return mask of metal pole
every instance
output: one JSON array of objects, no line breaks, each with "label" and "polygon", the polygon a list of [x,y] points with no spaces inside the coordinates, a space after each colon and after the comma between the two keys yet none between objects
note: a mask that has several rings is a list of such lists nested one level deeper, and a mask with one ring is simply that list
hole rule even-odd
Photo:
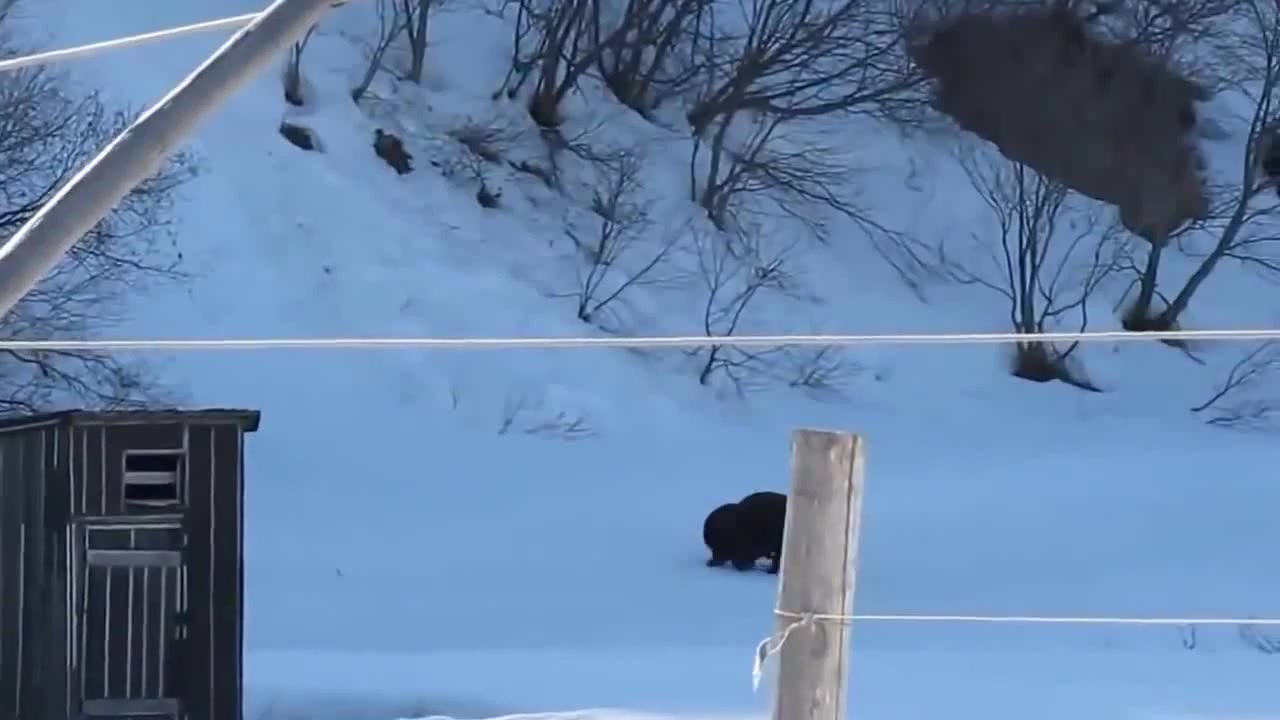
[{"label": "metal pole", "polygon": [[332,4],[334,0],[276,0],[259,18],[240,30],[190,75],[127,128],[53,196],[0,250],[0,317],[6,314],[64,257],[77,241],[107,215],[133,188],[159,170],[168,154],[189,136],[203,120],[274,57],[306,32]]}]

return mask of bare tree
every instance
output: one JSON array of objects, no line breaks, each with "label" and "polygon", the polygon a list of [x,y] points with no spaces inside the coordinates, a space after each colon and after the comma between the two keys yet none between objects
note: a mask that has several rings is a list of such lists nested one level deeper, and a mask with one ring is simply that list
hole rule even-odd
[{"label": "bare tree", "polygon": [[1176,61],[1195,43],[1215,38],[1224,26],[1223,20],[1228,18],[1238,7],[1240,0],[1135,0],[1127,3],[1116,0],[1094,1],[1086,20],[1098,20],[1091,24],[1108,32],[1110,36],[1121,41],[1139,44],[1151,50],[1156,56]]},{"label": "bare tree", "polygon": [[[597,68],[602,79],[621,103],[643,115],[656,108],[664,101],[686,90],[699,74],[700,68],[691,59],[696,47],[698,23],[706,18],[713,0],[626,0],[619,18],[605,18],[607,4],[598,0],[593,4],[592,39],[600,49]],[[609,32],[604,28],[615,28],[614,42],[605,42]]]},{"label": "bare tree", "polygon": [[303,106],[305,101],[303,93],[303,80],[301,70],[301,60],[304,51],[317,26],[313,25],[307,31],[303,38],[292,45],[288,51],[284,79],[284,97],[287,102],[295,106]]},{"label": "bare tree", "polygon": [[695,135],[704,135],[718,120],[723,123],[744,112],[772,114],[785,118],[813,117],[848,112],[875,114],[891,111],[898,103],[919,101],[911,91],[923,82],[904,52],[901,42],[906,25],[891,3],[843,0],[822,4],[811,0],[748,0],[744,3],[715,5],[712,18],[702,36],[697,62],[703,69],[704,84],[687,116]]},{"label": "bare tree", "polygon": [[654,234],[655,226],[648,203],[636,199],[643,165],[639,156],[631,152],[622,152],[609,162],[598,165],[601,179],[593,194],[592,205],[594,227],[590,235],[584,235],[568,223],[565,232],[573,243],[575,256],[583,259],[577,264],[577,288],[567,295],[575,300],[577,318],[588,323],[599,322],[601,314],[608,314],[610,322],[617,319],[612,309],[629,290],[664,280],[658,273],[681,235],[676,232],[663,233],[665,238],[638,263],[630,263],[632,257]]},{"label": "bare tree", "polygon": [[1138,331],[1174,329],[1204,283],[1224,260],[1233,260],[1276,277],[1280,277],[1280,203],[1276,199],[1276,182],[1261,171],[1264,165],[1280,157],[1280,144],[1277,139],[1274,91],[1280,78],[1280,6],[1258,0],[1237,0],[1232,18],[1238,29],[1214,44],[1218,62],[1236,90],[1249,100],[1246,145],[1235,181],[1211,186],[1212,204],[1208,219],[1183,230],[1176,238],[1184,249],[1195,239],[1210,238],[1209,250],[1198,253],[1201,263],[1176,292],[1170,293],[1163,307],[1157,311],[1155,301],[1162,296],[1157,287],[1163,247],[1152,246],[1141,269],[1137,269],[1137,297],[1124,316],[1127,329]]},{"label": "bare tree", "polygon": [[367,64],[361,79],[351,91],[352,100],[358,103],[369,89],[380,71],[384,69],[386,53],[401,34],[407,32],[407,19],[399,0],[377,0],[375,8],[378,21],[378,31],[373,43],[366,43],[366,56]]},{"label": "bare tree", "polygon": [[[1073,209],[1068,201],[1074,196],[1065,188],[1023,165],[969,147],[957,154],[970,182],[990,212],[996,226],[996,242],[974,235],[972,245],[986,254],[986,267],[978,268],[948,256],[944,242],[939,244],[940,264],[954,281],[987,289],[1007,299],[1011,326],[1016,333],[1031,336],[1049,331],[1074,316],[1078,332],[1087,328],[1089,297],[1117,266],[1119,246],[1114,240],[1119,231],[1101,228],[1094,212]],[[1087,389],[1096,389],[1070,371],[1067,361],[1078,346],[1078,341],[1063,349],[1041,341],[1016,344],[1014,376],[1040,382],[1059,380]]]},{"label": "bare tree", "polygon": [[742,226],[767,217],[783,217],[802,223],[820,242],[830,239],[829,219],[833,216],[845,219],[870,239],[875,249],[908,282],[925,264],[912,239],[881,225],[850,196],[855,176],[852,158],[840,147],[818,142],[802,120],[792,120],[785,129],[779,116],[761,115],[747,123],[745,139],[734,145],[728,123],[719,125],[708,142],[694,137],[689,168],[694,200],[705,209],[711,222],[734,237]]},{"label": "bare tree", "polygon": [[514,98],[531,77],[536,78],[528,109],[532,118],[541,128],[552,129],[561,126],[560,104],[590,71],[597,70],[619,101],[643,113],[688,85],[698,73],[687,61],[682,69],[673,61],[688,54],[688,41],[694,37],[690,27],[712,0],[626,0],[619,13],[609,0],[508,0],[517,4],[512,65],[498,93]]},{"label": "bare tree", "polygon": [[[180,255],[168,219],[175,189],[195,172],[191,156],[179,152],[161,170],[129,193],[0,323],[0,336],[15,339],[83,339],[123,319],[124,301],[145,288],[149,281],[178,280]],[[127,127],[130,117],[109,110],[96,94],[73,95],[64,77],[38,68],[0,74],[0,238],[7,238],[28,221],[93,154]],[[136,407],[161,398],[163,394],[144,364],[97,351],[0,351],[0,413],[25,413],[76,405],[104,408]]]},{"label": "bare tree", "polygon": [[430,14],[438,4],[438,0],[401,0],[401,13],[404,18],[405,32],[409,41],[410,59],[406,79],[417,84],[421,84],[424,70]]},{"label": "bare tree", "polygon": [[1263,386],[1268,380],[1275,381],[1280,375],[1280,345],[1273,340],[1262,343],[1242,356],[1233,366],[1208,399],[1190,409],[1194,413],[1207,413],[1209,425],[1239,429],[1260,430],[1272,429],[1280,418],[1280,393],[1269,393]]},{"label": "bare tree", "polygon": [[[701,316],[702,332],[709,338],[732,337],[744,328],[752,313],[764,302],[790,300],[807,301],[800,279],[790,269],[788,259],[799,243],[794,241],[774,249],[767,248],[755,232],[733,243],[741,249],[731,252],[723,234],[700,233],[694,236],[693,248],[698,276],[705,292]],[[839,392],[854,373],[854,367],[839,352],[826,348],[793,348],[789,347],[745,348],[724,344],[713,344],[706,347],[690,349],[684,354],[697,359],[699,384],[710,386],[717,377],[723,377],[738,396],[775,384],[803,390],[815,396],[832,395]]]},{"label": "bare tree", "polygon": [[[562,121],[559,110],[561,103],[599,59],[601,48],[590,31],[594,0],[512,0],[518,4],[512,64],[500,92],[505,91],[508,97],[516,97],[529,77],[536,77],[529,104],[530,117],[542,128],[551,129],[559,127]],[[601,41],[612,42],[612,37]]]}]

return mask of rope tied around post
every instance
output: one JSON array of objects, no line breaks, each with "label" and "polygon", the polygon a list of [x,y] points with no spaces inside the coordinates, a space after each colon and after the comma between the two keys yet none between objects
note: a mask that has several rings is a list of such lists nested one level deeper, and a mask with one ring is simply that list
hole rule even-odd
[{"label": "rope tied around post", "polygon": [[774,614],[780,617],[789,618],[793,620],[780,631],[765,638],[757,645],[752,666],[752,690],[756,692],[763,674],[764,667],[770,657],[780,652],[792,632],[799,628],[813,625],[818,622],[850,623],[854,616],[848,616],[809,612],[797,613],[775,609]]}]

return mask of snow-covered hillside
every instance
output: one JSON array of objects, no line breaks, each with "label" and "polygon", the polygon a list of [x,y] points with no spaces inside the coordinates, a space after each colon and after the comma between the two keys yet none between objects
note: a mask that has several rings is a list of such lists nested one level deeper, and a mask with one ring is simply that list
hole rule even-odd
[{"label": "snow-covered hillside", "polygon": [[[1098,393],[1010,378],[1006,350],[995,346],[861,346],[837,357],[851,370],[840,395],[787,387],[805,363],[779,364],[777,381],[739,397],[720,384],[699,385],[700,358],[619,350],[217,352],[168,357],[165,372],[193,404],[260,407],[264,425],[248,444],[248,718],[375,720],[428,715],[479,717],[603,707],[694,717],[757,716],[768,710],[767,692],[751,693],[751,653],[771,627],[776,577],[706,569],[699,525],[710,507],[755,489],[786,490],[789,429],[811,425],[860,431],[869,440],[868,491],[856,607],[866,613],[1280,617],[1275,438],[1211,428],[1187,409],[1206,399],[1247,347],[1225,343],[1197,349],[1201,364],[1162,344],[1087,345],[1079,354]],[[584,265],[563,228],[590,217],[591,176],[571,163],[564,195],[511,166],[547,153],[520,103],[492,99],[511,57],[509,23],[459,0],[433,16],[424,87],[380,76],[360,108],[348,96],[364,66],[360,42],[373,22],[371,1],[334,10],[310,41],[303,60],[307,105],[286,105],[279,72],[264,73],[224,107],[193,141],[203,172],[182,189],[180,236],[192,282],[137,298],[129,325],[112,333],[134,337],[579,336],[600,331],[576,318],[573,291]],[[1280,660],[1241,639],[1236,628],[860,623],[853,631],[851,714],[859,718],[1280,718]],[[739,332],[951,332],[1007,330],[1004,298],[972,285],[933,282],[914,294],[847,222],[824,245],[804,240],[794,223],[770,222],[765,237],[787,246],[799,297],[761,296]],[[664,284],[629,289],[617,330],[635,334],[701,333],[705,296],[687,223],[699,217],[688,197],[689,132],[647,122],[589,84],[566,103],[567,125],[599,145],[643,150],[639,189],[654,224],[629,262],[641,263],[669,238],[685,232]],[[827,125],[861,166],[859,203],[886,226],[963,246],[993,223],[950,154],[954,135],[909,139],[862,121]],[[39,45],[67,46],[260,9],[261,0],[32,1],[25,7]],[[65,67],[112,102],[139,106],[155,100],[228,37],[223,33],[117,51]],[[1198,328],[1277,325],[1275,290],[1246,268],[1224,265],[1203,289],[1184,324]],[[464,168],[460,128],[507,127],[485,183],[502,194],[498,208],[481,208]],[[397,132],[415,158],[416,171],[400,177],[370,151],[375,127]],[[1095,297],[1090,329],[1114,329],[1121,283]],[[323,152],[301,152],[276,132],[283,117],[313,129]],[[1240,152],[1231,138],[1214,142],[1225,166]],[[1169,277],[1190,271],[1191,260],[1171,257]]]}]

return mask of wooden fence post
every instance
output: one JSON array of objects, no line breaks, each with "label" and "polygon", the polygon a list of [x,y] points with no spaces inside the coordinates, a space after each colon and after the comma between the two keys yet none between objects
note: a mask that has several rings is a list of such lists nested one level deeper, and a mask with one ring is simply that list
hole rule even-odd
[{"label": "wooden fence post", "polygon": [[846,617],[852,613],[864,475],[863,443],[856,434],[802,429],[792,432],[791,489],[788,499],[776,617],[776,638],[783,641],[777,655],[777,684],[772,720],[846,720],[849,622],[820,618],[795,626],[807,615]]}]

